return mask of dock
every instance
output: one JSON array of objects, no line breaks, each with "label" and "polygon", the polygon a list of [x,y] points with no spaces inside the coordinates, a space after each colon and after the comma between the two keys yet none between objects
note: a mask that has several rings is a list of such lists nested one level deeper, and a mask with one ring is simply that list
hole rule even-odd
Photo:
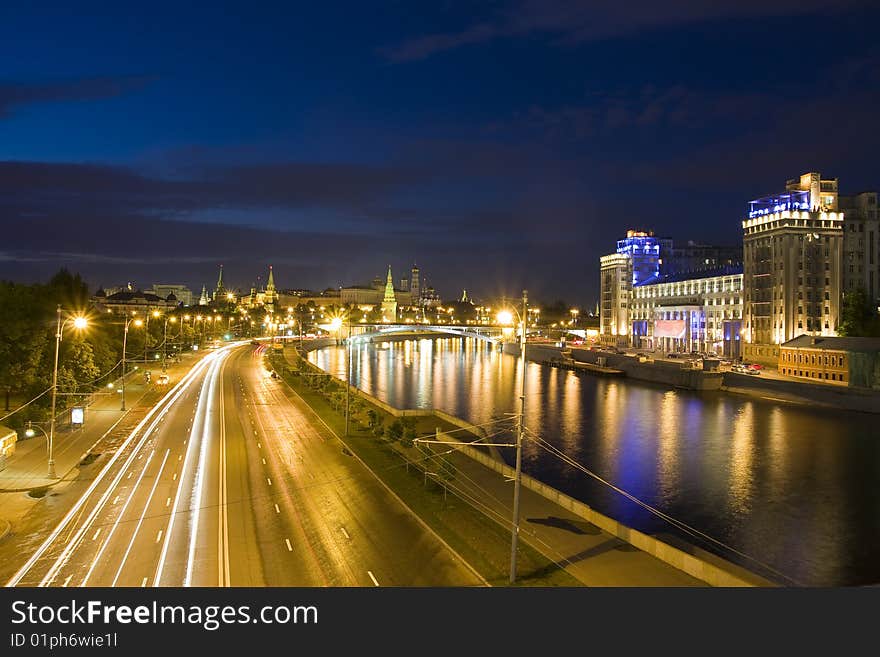
[{"label": "dock", "polygon": [[612,377],[618,377],[627,375],[624,370],[617,369],[585,362],[576,361],[572,359],[552,359],[543,361],[541,363],[548,366],[571,371],[582,372]]}]

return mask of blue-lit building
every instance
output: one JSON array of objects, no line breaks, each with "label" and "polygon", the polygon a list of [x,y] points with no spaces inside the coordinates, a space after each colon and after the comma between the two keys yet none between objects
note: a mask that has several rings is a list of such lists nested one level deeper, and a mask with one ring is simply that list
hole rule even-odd
[{"label": "blue-lit building", "polygon": [[661,240],[654,236],[652,232],[628,230],[626,238],[617,242],[617,253],[628,257],[631,263],[631,285],[637,285],[643,281],[660,274],[661,254]]}]

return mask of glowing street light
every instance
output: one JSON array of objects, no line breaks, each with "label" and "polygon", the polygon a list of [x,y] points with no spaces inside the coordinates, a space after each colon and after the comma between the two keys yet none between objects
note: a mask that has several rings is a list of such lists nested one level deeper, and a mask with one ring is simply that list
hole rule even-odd
[{"label": "glowing street light", "polygon": [[81,315],[62,320],[62,308],[59,303],[56,310],[57,316],[56,345],[54,361],[52,391],[50,429],[48,440],[48,478],[54,479],[56,476],[55,465],[53,457],[53,445],[54,439],[58,365],[60,345],[64,326],[67,322],[72,321],[74,328],[81,330],[87,327],[87,319]]}]

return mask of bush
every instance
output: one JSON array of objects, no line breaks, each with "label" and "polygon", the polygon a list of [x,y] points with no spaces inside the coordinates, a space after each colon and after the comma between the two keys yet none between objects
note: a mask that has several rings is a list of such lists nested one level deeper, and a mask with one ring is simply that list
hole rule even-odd
[{"label": "bush", "polygon": [[394,442],[399,440],[402,438],[404,430],[404,426],[400,419],[395,419],[390,425],[386,433],[386,437],[390,442]]}]

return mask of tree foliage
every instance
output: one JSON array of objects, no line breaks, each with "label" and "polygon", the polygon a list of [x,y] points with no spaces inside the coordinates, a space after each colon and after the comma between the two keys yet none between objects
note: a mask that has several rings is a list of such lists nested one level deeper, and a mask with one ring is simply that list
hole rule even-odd
[{"label": "tree foliage", "polygon": [[841,321],[838,331],[841,336],[864,337],[880,337],[880,316],[872,306],[863,287],[848,293],[844,296],[841,311]]}]

